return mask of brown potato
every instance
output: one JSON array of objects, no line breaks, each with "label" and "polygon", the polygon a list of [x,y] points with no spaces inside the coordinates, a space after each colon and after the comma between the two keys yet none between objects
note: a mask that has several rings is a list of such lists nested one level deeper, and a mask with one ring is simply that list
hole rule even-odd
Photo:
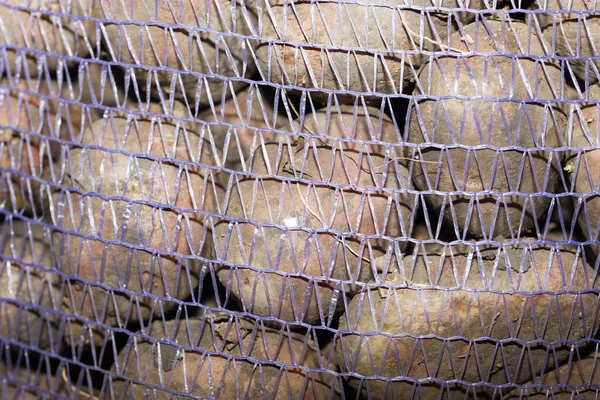
[{"label": "brown potato", "polygon": [[[336,344],[337,361],[342,371],[356,373],[366,377],[380,376],[397,381],[387,386],[384,380],[364,380],[362,389],[377,398],[392,398],[394,393],[413,393],[420,389],[423,399],[436,398],[441,390],[461,390],[448,382],[456,378],[462,384],[482,383],[476,390],[493,392],[494,385],[523,383],[543,372],[545,368],[566,361],[572,348],[593,337],[599,325],[597,319],[597,294],[592,291],[593,271],[565,247],[557,251],[544,246],[533,245],[529,247],[507,247],[503,250],[490,248],[468,253],[446,250],[445,257],[431,253],[405,257],[402,266],[386,281],[387,290],[374,287],[356,296],[340,320],[340,330],[351,332],[341,334]],[[355,388],[362,382],[357,378],[349,378],[349,384]],[[426,377],[429,381],[415,382]]]},{"label": "brown potato", "polygon": [[[447,34],[455,29],[454,23],[458,17],[464,24],[476,18],[473,12],[422,11],[423,7],[433,7],[433,2],[418,0],[409,3],[415,8],[394,8],[390,7],[409,5],[399,2],[383,2],[372,0],[360,4],[327,2],[311,2],[303,0],[290,2],[272,1],[264,14],[261,34],[263,40],[256,49],[259,70],[263,78],[275,84],[293,85],[300,89],[317,89],[308,91],[313,99],[325,101],[331,90],[336,92],[339,101],[353,104],[357,93],[368,95],[371,102],[385,94],[403,93],[427,58],[425,51],[447,51]],[[485,9],[485,1],[470,1],[469,8],[474,9]],[[443,7],[458,7],[459,2],[452,0],[435,3]]]},{"label": "brown potato", "polygon": [[[16,0],[7,0],[8,5],[0,5],[0,48],[7,46],[0,53],[1,61],[7,61],[6,67],[11,68],[11,77],[18,73],[25,76],[38,77],[38,67],[42,68],[42,75],[46,64],[51,73],[56,71],[59,66],[60,59],[56,56],[86,57],[97,49],[96,40],[96,24],[92,20],[78,19],[74,17],[90,17],[92,0],[76,0],[72,1],[58,0],[36,0],[32,1]],[[79,63],[75,60],[66,60],[67,65]],[[18,10],[13,7],[25,7],[32,10]],[[47,55],[39,54],[33,50],[51,53]],[[48,13],[65,14],[65,16],[55,16]],[[25,62],[28,69],[27,73],[23,72]]]},{"label": "brown potato", "polygon": [[37,370],[37,366],[32,366],[29,370],[23,366],[13,365],[9,366],[0,360],[0,398],[10,400],[26,400],[49,399],[63,398],[70,399],[87,399],[83,387],[78,391],[75,390],[70,392],[68,385],[64,380],[62,374],[62,369],[55,373]]},{"label": "brown potato", "polygon": [[598,360],[598,353],[594,352],[587,356],[583,353],[575,352],[569,362],[563,365],[558,368],[544,374],[534,381],[528,383],[528,385],[536,384],[541,386],[535,388],[515,390],[506,400],[516,400],[520,398],[524,399],[533,400],[551,399],[558,400],[577,400],[596,399],[600,395],[600,391],[592,386],[597,386],[600,381],[600,372]]},{"label": "brown potato", "polygon": [[[98,323],[113,326],[148,318],[178,306],[172,299],[186,299],[197,287],[202,264],[200,257],[211,257],[212,242],[205,225],[206,213],[214,212],[216,207],[214,177],[207,167],[214,165],[213,156],[205,141],[183,124],[177,124],[170,118],[151,120],[145,117],[112,116],[97,122],[84,135],[82,146],[95,145],[101,148],[74,147],[67,154],[64,171],[52,196],[54,208],[62,211],[53,214],[53,223],[59,228],[54,235],[55,250],[62,270],[76,278],[66,300],[67,312],[85,318],[95,332],[92,339],[96,344],[103,339],[103,332]],[[74,320],[74,335],[80,334],[80,323]]]},{"label": "brown potato", "polygon": [[544,14],[538,14],[538,18],[548,45],[556,55],[563,57],[577,57],[577,59],[567,60],[573,72],[578,78],[591,84],[598,82],[598,73],[593,68],[600,68],[600,61],[580,59],[595,57],[600,51],[600,39],[596,33],[600,28],[600,14],[598,13],[599,5],[595,0],[537,0],[538,9],[551,12]]},{"label": "brown potato", "polygon": [[[154,2],[139,0],[129,3],[112,0],[96,0],[93,14],[102,20],[106,31],[105,40],[111,59],[124,63],[144,65],[144,68],[135,68],[136,79],[145,84],[149,77],[154,88],[156,78],[162,90],[168,94],[174,78],[176,82],[176,95],[181,98],[185,97],[193,105],[199,92],[201,97],[199,108],[206,108],[211,101],[220,99],[227,82],[225,78],[239,78],[231,82],[236,91],[247,85],[240,78],[250,78],[255,70],[249,47],[252,43],[239,36],[249,35],[257,17],[247,9],[243,12],[236,0],[185,1],[175,0],[161,0]],[[180,23],[187,28],[168,29],[164,26]],[[191,74],[191,72],[209,75],[219,75],[219,77],[206,76],[200,77]],[[115,24],[115,22],[136,21],[136,24]]]},{"label": "brown potato", "polygon": [[[432,23],[425,17],[422,24],[419,11],[361,4],[311,3],[307,1],[298,1],[270,7],[268,16],[264,15],[262,35],[265,41],[259,44],[256,51],[259,69],[264,79],[276,84],[293,85],[301,89],[317,89],[321,91],[310,91],[311,98],[324,101],[331,91],[340,91],[337,96],[340,101],[354,101],[356,96],[342,91],[364,92],[369,95],[401,93],[407,83],[411,81],[425,59],[421,54],[400,53],[415,50],[437,50],[447,37],[449,15],[442,13],[430,13]],[[425,6],[425,2],[415,2],[415,6]],[[282,42],[274,43],[265,40],[276,40]],[[355,49],[368,47],[369,51]]]},{"label": "brown potato", "polygon": [[[424,194],[431,207],[442,214],[448,226],[475,238],[502,236],[511,238],[533,229],[538,219],[546,216],[551,198],[544,193],[554,193],[558,185],[557,166],[562,159],[561,153],[535,149],[539,147],[553,148],[565,142],[566,117],[559,107],[544,102],[562,98],[560,83],[562,78],[560,69],[551,64],[526,58],[515,59],[505,56],[480,56],[465,57],[443,56],[437,58],[421,71],[415,95],[424,95],[429,97],[414,101],[410,111],[409,142],[419,144],[418,148],[407,148],[407,157],[413,159],[412,174],[416,186],[420,191],[437,190],[442,194]],[[517,21],[490,20],[465,26],[463,38],[458,34],[451,36],[451,47],[461,51],[475,51],[483,53],[504,52],[513,54],[542,55],[543,49],[534,32],[529,30],[527,25]],[[432,96],[464,96],[460,98],[440,99]],[[529,150],[513,149],[508,146],[517,146]],[[487,195],[484,191],[492,191],[497,193]]]},{"label": "brown potato", "polygon": [[218,274],[220,281],[241,303],[244,310],[260,316],[271,316],[287,321],[324,322],[331,312],[339,311],[342,304],[334,300],[338,291],[356,292],[355,283],[368,281],[377,266],[372,263],[387,252],[402,251],[407,243],[416,206],[414,196],[404,192],[391,193],[383,190],[409,189],[406,168],[395,157],[396,146],[386,152],[384,145],[369,145],[336,139],[395,141],[396,129],[390,118],[380,114],[378,109],[344,106],[305,117],[302,129],[312,137],[285,137],[254,149],[249,171],[260,176],[242,176],[231,190],[226,212],[229,219],[249,219],[236,222],[223,221],[216,226],[216,257],[225,263]]},{"label": "brown potato", "polygon": [[0,202],[5,209],[32,211],[36,215],[48,201],[41,180],[52,181],[52,162],[57,160],[62,145],[55,139],[75,140],[92,121],[101,117],[97,110],[84,105],[76,95],[80,88],[77,82],[64,81],[60,84],[55,80],[15,80],[1,79],[0,86],[0,166],[3,170],[1,176]]},{"label": "brown potato", "polygon": [[[573,130],[570,145],[574,149],[566,160],[564,169],[570,174],[573,192],[581,196],[573,196],[573,203],[575,210],[574,215],[583,233],[585,241],[597,241],[600,236],[598,232],[600,217],[600,198],[598,194],[600,181],[600,155],[599,142],[600,134],[598,121],[600,108],[595,102],[600,101],[600,83],[589,87],[584,100],[573,105],[570,110],[573,121]],[[600,253],[600,246],[593,242],[590,247],[597,257]]]},{"label": "brown potato", "polygon": [[0,233],[0,246],[2,253],[0,268],[0,324],[0,338],[18,342],[26,346],[36,347],[42,350],[50,349],[52,344],[59,342],[58,333],[58,318],[56,313],[62,302],[62,295],[60,291],[60,279],[56,273],[56,267],[51,252],[49,231],[34,223],[30,223],[8,217],[3,223]]},{"label": "brown potato", "polygon": [[255,139],[256,145],[260,144],[261,133],[265,141],[272,141],[278,138],[279,134],[270,130],[277,129],[286,132],[291,130],[292,125],[287,117],[276,113],[273,106],[268,99],[268,94],[261,92],[257,86],[252,85],[247,89],[233,95],[223,103],[218,103],[201,113],[199,118],[208,123],[207,128],[215,139],[218,148],[223,149],[223,164],[228,168],[235,170],[247,170],[248,157]]},{"label": "brown potato", "polygon": [[315,369],[335,369],[328,362],[320,358],[309,335],[290,333],[265,327],[248,319],[237,318],[224,313],[205,312],[201,318],[153,322],[143,337],[131,336],[127,345],[121,351],[112,370],[120,375],[112,379],[116,398],[144,399],[147,395],[157,400],[171,399],[174,393],[183,398],[190,396],[224,399],[243,398],[295,399],[339,399],[340,382],[338,378]]}]

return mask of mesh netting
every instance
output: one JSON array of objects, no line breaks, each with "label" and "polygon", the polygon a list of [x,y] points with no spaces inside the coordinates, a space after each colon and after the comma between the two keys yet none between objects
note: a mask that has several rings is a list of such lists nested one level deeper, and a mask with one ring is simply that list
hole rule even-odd
[{"label": "mesh netting", "polygon": [[446,1],[130,0],[0,1],[0,327],[0,397],[4,399],[182,399],[186,398],[309,399],[592,399],[600,398],[598,289],[600,206],[600,82],[600,22],[594,0]]}]

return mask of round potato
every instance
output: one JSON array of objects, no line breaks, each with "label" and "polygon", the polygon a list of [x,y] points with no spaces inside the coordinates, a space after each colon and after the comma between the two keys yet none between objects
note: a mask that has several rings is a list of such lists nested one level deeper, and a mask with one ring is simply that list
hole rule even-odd
[{"label": "round potato", "polygon": [[[522,384],[549,367],[568,360],[572,346],[577,347],[593,337],[598,327],[597,314],[597,294],[592,291],[593,271],[584,264],[578,256],[563,248],[555,249],[537,245],[525,247],[488,248],[469,252],[454,252],[451,246],[443,254],[421,253],[405,257],[402,266],[377,290],[376,286],[356,296],[340,320],[341,333],[336,344],[337,361],[342,371],[365,377],[363,382],[357,377],[348,377],[348,383],[355,388],[362,383],[362,391],[376,398],[391,398],[399,393],[414,393],[417,398],[430,399],[456,388],[451,379],[465,385],[481,383],[475,390],[492,392],[499,384]],[[395,380],[389,383],[378,377]]]},{"label": "round potato", "polygon": [[353,284],[369,280],[377,264],[373,261],[389,252],[402,251],[408,242],[416,203],[413,195],[401,190],[410,187],[404,165],[396,159],[397,148],[390,146],[388,151],[383,143],[366,145],[365,141],[395,141],[396,129],[390,118],[380,114],[378,109],[343,106],[307,116],[302,126],[305,137],[284,137],[256,148],[251,155],[250,175],[241,177],[231,189],[226,211],[228,219],[215,226],[217,259],[223,263],[218,275],[220,281],[240,302],[244,310],[260,316],[276,317],[285,321],[324,322],[331,313],[338,311],[343,304],[335,300],[340,291],[351,293],[358,288]]},{"label": "round potato", "polygon": [[[12,77],[17,73],[23,76],[37,77],[42,74],[46,66],[52,72],[57,71],[62,56],[73,57],[86,57],[97,49],[96,38],[96,24],[92,21],[79,18],[91,16],[91,6],[95,0],[76,0],[67,2],[58,0],[43,0],[26,1],[20,0],[8,0],[6,5],[0,5],[0,57],[6,68],[10,68]],[[77,60],[63,60],[67,65],[79,63]],[[27,9],[18,10],[14,7],[26,7]],[[46,56],[37,52],[48,52]],[[41,74],[37,74],[40,67]],[[63,16],[50,14],[63,14]],[[25,66],[29,72],[24,71]]]},{"label": "round potato", "polygon": [[[52,196],[54,207],[53,222],[58,228],[53,237],[58,260],[63,272],[73,276],[73,287],[66,299],[67,313],[87,319],[94,343],[103,340],[103,326],[119,326],[165,312],[178,306],[172,299],[185,300],[197,287],[202,266],[201,257],[211,257],[212,241],[204,223],[208,213],[214,212],[216,207],[214,179],[209,168],[214,166],[212,153],[202,138],[184,124],[176,123],[170,118],[125,117],[112,115],[94,124],[84,135],[82,146],[72,148],[65,156],[65,169]],[[73,334],[79,334],[81,322],[73,320]]]},{"label": "round potato", "polygon": [[[471,56],[440,56],[423,68],[419,76],[420,83],[414,94],[427,96],[414,101],[410,110],[409,141],[419,147],[406,147],[407,158],[414,160],[411,170],[416,187],[422,191],[438,191],[442,193],[425,193],[426,199],[434,210],[439,210],[447,224],[461,234],[473,238],[502,236],[512,238],[534,229],[537,220],[547,214],[551,199],[546,193],[555,193],[558,186],[558,167],[564,155],[546,150],[565,143],[566,116],[562,110],[552,102],[562,96],[560,85],[562,78],[560,69],[544,61],[500,55],[485,56],[485,53],[505,52],[516,55],[543,55],[543,49],[535,34],[526,24],[516,21],[510,23],[500,20],[489,20],[465,26],[464,35],[454,34],[450,40],[452,47],[461,51],[476,51],[484,54]],[[446,98],[440,96],[463,96]]]},{"label": "round potato", "polygon": [[291,333],[262,326],[248,319],[237,318],[224,313],[205,312],[200,318],[153,322],[143,337],[131,336],[127,344],[120,353],[112,370],[119,375],[112,379],[116,398],[145,399],[148,395],[157,400],[171,399],[174,394],[182,397],[193,396],[221,399],[249,398],[290,399],[338,399],[341,387],[339,379],[316,369],[335,369],[326,361],[321,359],[310,336]]},{"label": "round potato", "polygon": [[[225,88],[230,84],[237,91],[246,85],[241,78],[250,78],[255,70],[253,59],[249,50],[251,43],[242,36],[251,34],[256,18],[253,12],[241,8],[236,0],[217,1],[161,0],[150,2],[139,0],[124,2],[112,0],[96,0],[93,14],[102,20],[106,31],[105,40],[110,56],[115,61],[145,66],[135,68],[135,75],[145,88],[149,77],[152,87],[169,94],[173,83],[176,95],[201,109],[207,107],[211,101],[220,99]],[[116,24],[126,21],[136,21],[132,24]],[[175,29],[166,27],[174,24],[181,24]],[[191,73],[204,74],[199,77]],[[226,78],[237,78],[229,82]]]},{"label": "round potato", "polygon": [[[56,273],[56,267],[50,247],[50,233],[39,225],[11,218],[7,218],[3,223],[0,233],[0,247],[2,254],[0,270],[0,339],[18,342],[25,346],[36,347],[41,350],[50,349],[52,343],[57,343],[58,320],[56,312],[62,302],[62,296],[60,292],[60,279]],[[11,345],[6,341],[3,345]]]},{"label": "round potato", "polygon": [[261,134],[265,141],[272,141],[277,139],[279,134],[271,129],[286,131],[290,131],[292,126],[288,118],[276,112],[268,99],[268,94],[261,92],[257,86],[252,85],[247,89],[235,94],[223,103],[218,103],[200,114],[199,119],[208,123],[207,128],[217,142],[217,147],[223,150],[223,164],[228,168],[235,170],[247,170],[248,157],[254,143],[260,144]]},{"label": "round potato", "polygon": [[538,14],[538,18],[549,47],[554,49],[556,55],[563,57],[576,57],[567,61],[576,77],[591,84],[598,82],[598,73],[594,69],[600,68],[600,61],[588,59],[596,56],[600,51],[600,39],[596,33],[600,28],[600,17],[598,4],[594,1],[586,0],[536,0],[537,9],[550,11],[546,14]]}]

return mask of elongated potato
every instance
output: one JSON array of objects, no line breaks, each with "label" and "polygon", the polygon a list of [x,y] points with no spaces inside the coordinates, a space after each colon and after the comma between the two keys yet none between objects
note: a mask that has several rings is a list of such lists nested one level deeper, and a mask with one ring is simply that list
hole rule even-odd
[{"label": "elongated potato", "polygon": [[113,371],[120,374],[112,380],[116,398],[145,399],[147,395],[157,400],[171,399],[174,393],[183,398],[190,396],[224,399],[246,398],[293,399],[339,399],[340,382],[331,375],[316,369],[335,369],[326,361],[321,359],[309,335],[295,334],[262,326],[249,319],[237,318],[224,313],[214,313],[206,312],[200,318],[153,322],[146,332],[140,332],[144,337],[132,336],[117,358]]},{"label": "elongated potato", "polygon": [[258,87],[254,85],[234,95],[223,103],[219,103],[201,113],[199,118],[209,124],[207,128],[212,134],[216,141],[219,148],[223,149],[223,165],[234,170],[247,170],[248,157],[254,143],[260,144],[261,134],[264,140],[272,141],[277,139],[279,134],[270,130],[275,129],[286,131],[292,131],[291,127],[293,126],[288,118],[275,111],[272,104],[269,100],[268,93],[261,92]]},{"label": "elongated potato", "polygon": [[584,100],[575,104],[569,109],[573,122],[572,138],[570,144],[574,149],[566,160],[564,169],[570,174],[572,191],[578,195],[573,197],[574,215],[583,233],[585,241],[592,241],[591,249],[596,257],[600,254],[600,246],[592,242],[597,241],[600,236],[598,230],[600,226],[600,197],[598,193],[600,182],[600,133],[598,121],[600,117],[600,107],[596,104],[600,99],[600,83],[589,87]]},{"label": "elongated potato", "polygon": [[[571,348],[581,346],[596,333],[598,327],[597,308],[597,294],[591,291],[594,279],[592,270],[567,248],[553,249],[538,245],[524,247],[488,248],[472,252],[454,252],[448,248],[445,255],[419,253],[404,258],[402,267],[386,283],[387,290],[366,290],[354,298],[340,321],[340,330],[351,332],[341,334],[336,346],[338,364],[342,371],[355,373],[374,380],[364,380],[362,390],[377,398],[391,398],[399,393],[413,393],[404,398],[437,398],[441,391],[466,390],[448,381],[456,379],[464,385],[478,383],[476,390],[491,393],[499,384],[522,384],[547,369],[568,360]],[[361,383],[358,377],[349,379],[349,385],[356,387]],[[388,385],[382,378],[397,380]]]},{"label": "elongated potato", "polygon": [[[145,117],[122,117],[114,116],[97,122],[85,133],[81,147],[74,147],[67,154],[65,161],[67,168],[62,175],[52,196],[54,207],[63,211],[53,214],[53,222],[58,228],[54,236],[55,249],[62,271],[74,276],[73,288],[66,299],[67,312],[85,318],[93,332],[92,342],[103,340],[101,325],[116,326],[161,314],[165,310],[176,308],[178,303],[155,298],[186,299],[197,287],[202,264],[200,257],[210,257],[212,244],[204,223],[207,213],[214,212],[216,203],[212,174],[206,167],[213,166],[213,155],[203,140],[194,132],[168,118],[151,121]],[[73,332],[78,335],[81,323],[73,320]],[[102,147],[89,149],[90,145]]]},{"label": "elongated potato", "polygon": [[[191,104],[195,104],[197,93],[202,101],[198,108],[208,107],[210,99],[219,100],[226,85],[225,78],[238,78],[231,82],[236,91],[247,85],[239,78],[250,78],[255,70],[249,48],[252,44],[241,36],[251,34],[256,18],[254,11],[242,8],[237,0],[201,0],[171,0],[122,2],[117,0],[96,0],[93,14],[102,20],[106,31],[105,42],[114,61],[143,65],[135,68],[136,78],[145,86],[150,74],[153,90],[162,90],[168,95],[171,85],[175,79],[177,97],[186,97]],[[166,25],[181,24],[179,28],[173,30]],[[219,76],[194,76],[190,72]],[[134,21],[134,24],[116,24],[116,22]]]},{"label": "elongated potato", "polygon": [[388,251],[402,251],[407,243],[416,206],[413,195],[402,192],[383,191],[405,189],[410,186],[404,165],[396,160],[397,146],[386,152],[385,145],[363,144],[372,140],[395,141],[396,129],[390,118],[379,114],[379,109],[344,106],[307,116],[302,127],[307,137],[287,137],[256,148],[252,153],[249,171],[259,177],[241,177],[231,190],[226,212],[228,219],[216,225],[216,258],[224,263],[218,274],[219,280],[240,302],[243,309],[256,315],[277,317],[285,321],[324,322],[330,314],[339,311],[342,304],[335,299],[341,291],[351,295],[358,288],[353,284],[369,280],[377,264],[373,262]]},{"label": "elongated potato", "polygon": [[[406,51],[438,50],[436,43],[443,43],[448,33],[448,14],[430,13],[431,21],[426,17],[422,19],[419,11],[361,4],[311,3],[306,0],[270,7],[268,16],[264,15],[262,36],[266,40],[258,46],[256,51],[260,72],[264,78],[275,84],[293,85],[301,89],[318,89],[327,91],[309,91],[312,99],[325,100],[330,91],[347,91],[364,92],[369,95],[401,93],[425,59],[423,55]],[[338,93],[338,100],[353,102],[355,97],[348,93]],[[424,6],[424,3],[415,2],[417,6]],[[274,39],[278,42],[266,42]]]},{"label": "elongated potato", "polygon": [[[7,62],[1,70],[0,75],[10,67],[12,77],[16,73],[26,76],[38,77],[38,67],[42,68],[42,75],[46,65],[51,72],[56,71],[60,61],[59,57],[66,56],[85,57],[96,51],[96,27],[93,21],[83,19],[79,17],[90,17],[94,0],[76,0],[72,1],[56,0],[37,0],[33,1],[17,0],[8,0],[6,5],[0,5],[0,49],[0,59]],[[67,65],[78,63],[74,60],[66,60]],[[50,15],[50,13],[65,14],[64,16]],[[29,9],[18,10],[14,7],[24,7]],[[51,53],[47,55],[37,53],[37,51]],[[28,73],[24,73],[24,63],[28,69]]]},{"label": "elongated potato", "polygon": [[56,266],[52,256],[50,231],[34,223],[28,223],[15,219],[8,218],[3,222],[0,234],[0,249],[2,253],[0,268],[0,332],[0,338],[13,341],[42,350],[48,350],[52,344],[60,343],[61,339],[57,337],[58,333],[58,318],[56,312],[60,307],[62,300],[60,289],[60,280],[57,274]]},{"label": "elongated potato", "polygon": [[[415,95],[428,96],[413,103],[410,112],[409,141],[421,146],[407,149],[407,157],[414,160],[412,167],[415,185],[420,191],[435,190],[442,192],[425,195],[432,208],[442,214],[448,226],[463,234],[476,238],[502,236],[511,238],[533,229],[537,220],[547,214],[551,198],[544,193],[555,193],[558,183],[557,169],[564,155],[546,150],[565,143],[566,115],[553,101],[562,98],[560,69],[549,63],[538,60],[497,55],[482,55],[466,57],[444,56],[437,58],[421,71]],[[464,37],[458,34],[451,36],[451,46],[457,50],[484,53],[506,52],[515,55],[543,56],[543,49],[535,33],[525,24],[517,21],[490,20],[483,23],[473,23],[464,28]],[[462,98],[441,98],[437,96],[462,96]]]},{"label": "elongated potato", "polygon": [[[261,35],[264,41],[257,46],[258,67],[263,78],[275,84],[293,85],[300,89],[320,89],[308,91],[313,99],[325,101],[330,91],[336,91],[338,101],[353,103],[357,93],[369,96],[369,101],[381,100],[381,95],[403,93],[409,83],[413,82],[416,73],[427,58],[426,51],[447,51],[447,35],[454,30],[456,18],[465,23],[475,19],[475,13],[463,10],[450,13],[440,10],[424,12],[423,8],[434,6],[433,2],[417,0],[410,3],[370,1],[359,4],[303,1],[285,2],[281,1],[269,2],[272,6],[265,8]],[[452,0],[435,3],[442,7],[459,7],[459,2],[464,7],[464,3]],[[469,9],[483,9],[486,2],[477,0],[469,3]],[[390,8],[405,5],[413,7]]]},{"label": "elongated potato", "polygon": [[508,398],[510,400],[524,399],[539,400],[545,399],[566,400],[577,400],[596,399],[600,395],[600,391],[596,388],[600,379],[600,372],[598,360],[598,353],[595,351],[588,355],[583,352],[574,352],[569,362],[555,369],[544,374],[534,381],[528,382],[528,385],[536,384],[538,387],[527,389],[514,390]]},{"label": "elongated potato", "polygon": [[599,5],[595,0],[535,0],[538,9],[548,11],[548,14],[537,14],[540,24],[549,47],[553,50],[553,54],[563,57],[575,57],[567,61],[577,78],[593,84],[599,81],[598,73],[593,68],[600,69],[600,62],[596,60],[585,60],[596,56],[600,51],[600,39],[596,33],[600,28],[600,14],[598,13]]}]

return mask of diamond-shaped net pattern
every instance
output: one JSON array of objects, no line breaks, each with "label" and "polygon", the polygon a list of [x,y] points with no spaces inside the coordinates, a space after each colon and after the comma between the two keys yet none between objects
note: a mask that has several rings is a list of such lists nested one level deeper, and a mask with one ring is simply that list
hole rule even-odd
[{"label": "diamond-shaped net pattern", "polygon": [[600,265],[600,5],[593,0],[301,0],[2,0],[0,8],[0,399],[600,399],[600,293],[597,276]]}]

